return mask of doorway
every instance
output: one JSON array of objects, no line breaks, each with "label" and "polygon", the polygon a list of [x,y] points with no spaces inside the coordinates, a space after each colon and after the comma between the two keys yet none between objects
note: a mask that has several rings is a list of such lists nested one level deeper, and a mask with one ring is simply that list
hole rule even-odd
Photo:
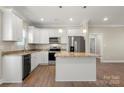
[{"label": "doorway", "polygon": [[90,53],[98,54],[97,55],[101,57],[102,57],[103,53],[103,34],[101,33],[91,33],[93,34],[89,34],[89,39]]}]

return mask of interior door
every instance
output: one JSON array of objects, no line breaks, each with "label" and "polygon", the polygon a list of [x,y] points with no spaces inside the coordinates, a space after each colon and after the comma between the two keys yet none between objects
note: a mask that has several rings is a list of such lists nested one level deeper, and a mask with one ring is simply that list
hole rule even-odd
[{"label": "interior door", "polygon": [[96,39],[94,38],[90,38],[90,53],[96,53]]},{"label": "interior door", "polygon": [[102,33],[98,33],[96,34],[90,34],[89,40],[90,48],[90,52],[93,53],[94,53],[102,57],[103,53],[103,34]]}]

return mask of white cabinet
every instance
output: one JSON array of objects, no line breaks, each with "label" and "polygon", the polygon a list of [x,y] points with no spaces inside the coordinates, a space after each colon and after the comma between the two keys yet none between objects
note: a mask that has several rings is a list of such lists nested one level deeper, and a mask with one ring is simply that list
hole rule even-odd
[{"label": "white cabinet", "polygon": [[47,30],[40,30],[39,36],[40,40],[40,42],[38,43],[43,44],[49,44],[49,34]]},{"label": "white cabinet", "polygon": [[42,55],[42,59],[41,64],[48,64],[48,51],[42,51],[41,54]]},{"label": "white cabinet", "polygon": [[33,71],[37,66],[37,54],[36,53],[32,53],[31,56],[31,71]]},{"label": "white cabinet", "polygon": [[61,35],[61,33],[59,33],[58,29],[47,29],[48,32],[49,30],[49,37],[60,37]]},{"label": "white cabinet", "polygon": [[32,71],[40,64],[48,64],[48,51],[43,51],[39,52],[36,52],[31,54],[31,71]]},{"label": "white cabinet", "polygon": [[68,32],[64,30],[61,34],[60,32],[61,36],[61,43],[63,44],[67,44],[68,37],[67,33]]},{"label": "white cabinet", "polygon": [[36,53],[32,53],[31,56],[31,71],[32,71],[40,64],[42,60],[41,61],[42,57],[41,52],[34,52]]},{"label": "white cabinet", "polygon": [[30,26],[28,29],[28,43],[35,44],[48,44],[49,42],[49,35],[48,31],[40,29]]},{"label": "white cabinet", "polygon": [[22,37],[23,23],[22,19],[21,19],[12,12],[12,10],[8,9],[6,10],[4,10],[3,13],[3,19],[2,17],[3,21],[3,40],[6,41],[21,41]]},{"label": "white cabinet", "polygon": [[68,37],[66,36],[62,36],[61,39],[61,43],[63,44],[67,44],[68,42],[67,43]]},{"label": "white cabinet", "polygon": [[34,43],[34,32],[35,34],[34,27],[33,26],[29,26],[28,29],[28,43]]},{"label": "white cabinet", "polygon": [[83,34],[81,30],[82,29],[70,29],[72,30],[68,30],[67,35],[70,36],[83,36]]},{"label": "white cabinet", "polygon": [[[2,57],[1,48],[0,51],[0,81],[2,78]],[[0,83],[1,85],[1,81]]]},{"label": "white cabinet", "polygon": [[35,42],[36,44],[40,43],[40,33],[39,29],[36,29],[36,27],[33,33],[34,40],[34,44]]},{"label": "white cabinet", "polygon": [[36,44],[40,42],[40,33],[39,29],[36,28],[32,26],[31,26],[29,27],[28,28],[28,43]]},{"label": "white cabinet", "polygon": [[3,77],[3,81],[7,83],[17,83],[22,82],[22,70],[23,72],[22,67],[22,56],[17,56],[13,55],[15,56],[11,55],[13,56],[4,56],[2,61],[3,61],[2,65]]}]

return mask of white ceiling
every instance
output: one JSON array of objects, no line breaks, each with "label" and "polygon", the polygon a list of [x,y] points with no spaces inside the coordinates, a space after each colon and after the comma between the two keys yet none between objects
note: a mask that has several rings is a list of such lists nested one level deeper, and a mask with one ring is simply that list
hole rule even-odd
[{"label": "white ceiling", "polygon": [[[63,6],[63,8],[59,8],[58,6],[14,6],[16,7],[12,7],[17,11],[31,23],[36,26],[42,27],[43,26],[78,26],[85,21],[89,21],[89,25],[124,25],[124,7],[122,6],[87,6],[87,8],[83,8],[79,6]],[[104,17],[108,17],[109,19],[108,21],[104,22],[103,19]],[[72,23],[71,21],[70,23],[69,19],[71,16],[73,19]],[[42,22],[41,23],[40,18],[44,18],[44,22]]]}]

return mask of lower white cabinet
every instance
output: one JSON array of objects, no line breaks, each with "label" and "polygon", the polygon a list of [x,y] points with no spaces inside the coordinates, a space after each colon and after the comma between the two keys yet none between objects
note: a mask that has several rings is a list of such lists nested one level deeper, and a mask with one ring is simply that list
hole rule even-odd
[{"label": "lower white cabinet", "polygon": [[38,61],[37,63],[38,58],[37,55],[37,51],[36,53],[32,53],[31,56],[31,71],[33,71],[38,65]]},{"label": "lower white cabinet", "polygon": [[0,84],[1,84],[2,72],[2,57],[1,48],[0,50]]},{"label": "lower white cabinet", "polygon": [[43,51],[39,52],[36,52],[31,54],[31,71],[32,71],[40,64],[48,64],[48,51]]},{"label": "lower white cabinet", "polygon": [[3,75],[2,76],[4,84],[5,83],[17,83],[22,82],[22,70],[23,72],[22,67],[23,69],[22,64],[22,56],[8,55],[10,56],[4,56],[2,62],[3,60],[2,67]]},{"label": "lower white cabinet", "polygon": [[[2,74],[3,82],[8,83],[17,83],[22,82],[23,74],[23,56],[21,55],[5,55],[7,56],[3,56],[2,61],[2,72],[3,70]],[[48,64],[48,51],[42,51],[38,52],[35,52],[31,54],[31,71],[32,71],[40,64]]]},{"label": "lower white cabinet", "polygon": [[41,64],[48,64],[48,51],[42,51],[41,54],[42,55],[42,59]]}]

